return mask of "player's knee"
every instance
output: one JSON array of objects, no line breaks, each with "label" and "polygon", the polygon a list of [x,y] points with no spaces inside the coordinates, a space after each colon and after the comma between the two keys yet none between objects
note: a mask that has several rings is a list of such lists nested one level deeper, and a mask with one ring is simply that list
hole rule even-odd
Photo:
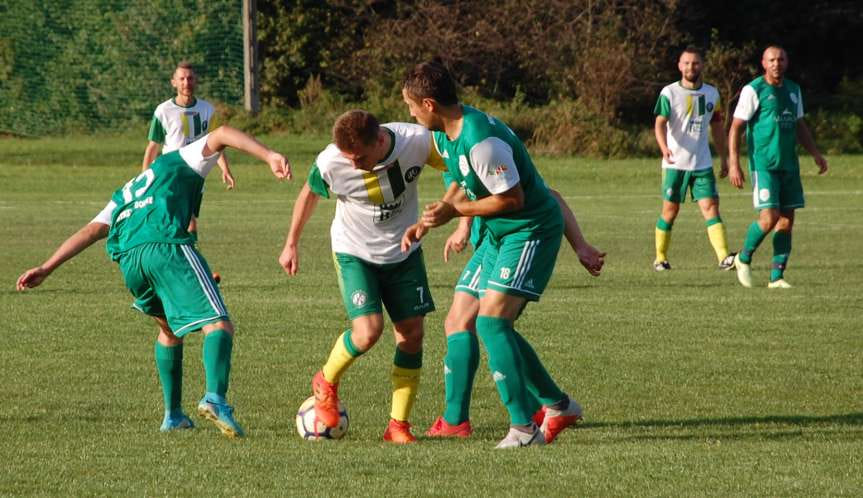
[{"label": "player's knee", "polygon": [[458,332],[467,331],[475,333],[476,329],[476,317],[474,313],[469,316],[464,316],[464,314],[458,313],[453,309],[451,309],[445,320],[444,326],[446,335],[448,336]]}]

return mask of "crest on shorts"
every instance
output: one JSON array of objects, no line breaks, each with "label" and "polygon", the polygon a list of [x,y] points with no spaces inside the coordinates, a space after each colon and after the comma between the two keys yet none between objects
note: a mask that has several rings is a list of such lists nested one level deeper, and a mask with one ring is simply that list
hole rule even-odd
[{"label": "crest on shorts", "polygon": [[367,301],[367,294],[362,290],[355,290],[351,296],[351,301],[355,307],[362,307]]},{"label": "crest on shorts", "polygon": [[758,194],[759,198],[762,202],[766,202],[770,197],[770,192],[767,188],[763,188],[759,190]]}]

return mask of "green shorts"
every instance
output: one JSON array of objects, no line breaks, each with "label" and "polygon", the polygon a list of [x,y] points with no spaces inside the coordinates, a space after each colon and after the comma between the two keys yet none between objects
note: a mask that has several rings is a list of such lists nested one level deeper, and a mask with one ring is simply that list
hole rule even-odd
[{"label": "green shorts", "polygon": [[662,188],[664,200],[675,203],[681,203],[685,201],[686,193],[689,189],[691,200],[696,201],[707,198],[714,198],[718,197],[718,192],[715,177],[712,168],[708,168],[694,171],[682,170],[671,168],[662,168]]},{"label": "green shorts", "polygon": [[798,209],[806,206],[799,171],[788,171],[782,170],[772,171],[756,169],[750,171],[753,188],[753,204],[756,210],[771,208],[786,210]]},{"label": "green shorts", "polygon": [[421,248],[415,251],[402,262],[389,264],[374,264],[348,254],[334,253],[334,258],[344,305],[351,320],[360,316],[378,313],[382,313],[382,302],[392,321],[396,322],[423,315],[435,310],[429,287]]},{"label": "green shorts", "polygon": [[472,256],[464,268],[455,287],[455,292],[464,292],[478,299],[479,297],[479,285],[483,266],[482,265],[486,248],[488,244],[485,238],[480,242],[479,247],[476,247]]},{"label": "green shorts", "polygon": [[523,297],[529,301],[538,301],[551,277],[560,247],[563,233],[562,226],[540,232],[517,232],[507,235],[500,241],[489,235],[482,245],[487,246],[484,251],[482,266],[478,287],[481,295],[488,289],[512,295]]},{"label": "green shorts", "polygon": [[131,306],[148,315],[165,318],[176,337],[181,337],[210,323],[229,319],[225,305],[207,263],[191,244],[148,243],[133,248],[121,255],[118,262],[127,287],[135,299]]}]

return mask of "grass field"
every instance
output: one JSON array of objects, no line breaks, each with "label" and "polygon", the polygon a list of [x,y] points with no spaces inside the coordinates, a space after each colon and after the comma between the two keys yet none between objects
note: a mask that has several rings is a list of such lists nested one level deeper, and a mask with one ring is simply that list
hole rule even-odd
[{"label": "grass field", "polygon": [[[181,434],[160,435],[161,397],[152,357],[155,327],[132,309],[119,272],[98,244],[61,268],[40,288],[19,294],[12,289],[19,273],[37,264],[105,205],[112,191],[137,172],[145,143],[136,138],[0,140],[0,307],[4,328],[0,367],[1,495],[112,495],[593,496],[863,495],[863,338],[860,321],[863,274],[863,157],[832,157],[829,175],[817,178],[810,158],[803,158],[808,207],[799,212],[787,277],[795,289],[767,290],[770,241],[754,256],[755,289],[740,288],[733,274],[718,271],[696,206],[685,204],[675,226],[670,255],[673,272],[653,273],[653,228],[660,205],[658,159],[612,161],[537,158],[540,169],[575,209],[587,238],[609,253],[602,277],[591,278],[567,247],[562,249],[554,279],[540,303],[531,305],[518,324],[560,383],[584,405],[586,420],[578,430],[564,432],[552,446],[514,451],[493,451],[508,422],[482,359],[472,410],[474,436],[466,441],[423,440],[411,447],[392,447],[380,441],[389,413],[389,375],[394,342],[388,336],[350,369],[339,390],[351,414],[351,430],[342,442],[310,443],[296,437],[293,413],[310,391],[309,381],[346,323],[330,258],[328,228],[335,203],[324,201],[308,225],[301,247],[301,274],[289,279],[277,264],[296,194],[324,138],[264,137],[292,158],[297,180],[277,184],[264,166],[238,153],[231,154],[239,188],[227,193],[211,174],[200,223],[202,252],[223,278],[222,289],[238,330],[229,396],[250,436],[241,442],[223,439],[209,423]],[[442,410],[443,320],[464,255],[445,266],[441,258],[445,229],[434,232],[424,245],[437,312],[428,316],[424,377],[412,421],[420,434]],[[737,248],[754,216],[748,192],[735,191],[721,182],[722,210],[732,248]],[[200,335],[187,339],[184,405],[190,412],[201,394]],[[432,201],[442,190],[438,176],[429,170],[422,176],[422,198]]]}]

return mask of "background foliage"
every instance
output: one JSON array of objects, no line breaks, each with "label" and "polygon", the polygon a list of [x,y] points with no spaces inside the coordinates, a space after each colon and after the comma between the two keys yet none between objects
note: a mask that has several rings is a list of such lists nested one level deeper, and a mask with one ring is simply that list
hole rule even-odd
[{"label": "background foliage", "polygon": [[0,131],[28,134],[60,133],[72,129],[116,128],[146,121],[156,104],[171,95],[168,74],[179,58],[199,64],[202,96],[224,104],[222,111],[238,123],[258,131],[276,129],[322,133],[345,107],[366,107],[385,120],[408,120],[397,90],[406,67],[438,55],[452,68],[464,90],[464,100],[479,104],[510,122],[531,146],[543,152],[612,156],[656,154],[649,126],[658,89],[679,77],[675,62],[681,48],[692,43],[707,49],[706,79],[718,87],[729,109],[742,85],[760,72],[760,52],[767,43],[780,43],[788,49],[792,64],[788,76],[802,84],[806,106],[819,145],[828,152],[863,152],[863,63],[855,51],[863,42],[863,12],[856,1],[740,1],[727,4],[701,0],[322,0],[258,0],[258,31],[261,59],[261,92],[264,109],[259,117],[244,116],[239,106],[242,96],[242,34],[240,1],[45,0],[29,3],[0,0]]}]

